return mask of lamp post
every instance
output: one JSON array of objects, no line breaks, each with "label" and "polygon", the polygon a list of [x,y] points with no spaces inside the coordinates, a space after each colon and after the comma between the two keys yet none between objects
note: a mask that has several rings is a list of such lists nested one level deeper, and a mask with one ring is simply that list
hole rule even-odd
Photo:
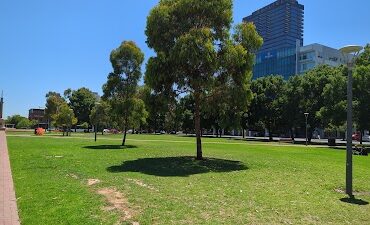
[{"label": "lamp post", "polygon": [[308,144],[308,118],[309,114],[307,111],[305,114],[304,112],[306,124],[306,147]]},{"label": "lamp post", "polygon": [[353,180],[352,173],[353,168],[352,161],[352,130],[353,128],[352,113],[353,85],[353,69],[355,60],[359,54],[363,47],[354,45],[350,45],[342,48],[339,50],[342,52],[343,56],[347,61],[348,71],[347,96],[347,126],[346,161],[346,194],[353,198]]}]

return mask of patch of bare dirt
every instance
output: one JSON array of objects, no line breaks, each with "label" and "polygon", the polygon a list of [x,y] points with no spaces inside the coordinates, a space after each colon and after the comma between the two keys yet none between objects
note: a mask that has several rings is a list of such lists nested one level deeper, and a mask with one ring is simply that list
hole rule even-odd
[{"label": "patch of bare dirt", "polygon": [[129,178],[128,180],[134,183],[139,186],[146,188],[153,191],[159,191],[159,190],[152,186],[144,183],[143,181],[135,179],[131,179]]},{"label": "patch of bare dirt", "polygon": [[[107,211],[111,211],[116,210],[121,213],[120,221],[118,222],[128,221],[132,219],[135,216],[136,212],[132,210],[129,206],[129,203],[126,197],[120,192],[113,188],[103,188],[105,189],[98,190],[97,193],[104,196],[109,204],[109,205],[103,208],[103,210]],[[137,222],[132,222],[133,225],[139,225],[139,223]]]},{"label": "patch of bare dirt", "polygon": [[102,182],[98,179],[88,179],[87,183],[89,187],[90,186],[97,184]]}]

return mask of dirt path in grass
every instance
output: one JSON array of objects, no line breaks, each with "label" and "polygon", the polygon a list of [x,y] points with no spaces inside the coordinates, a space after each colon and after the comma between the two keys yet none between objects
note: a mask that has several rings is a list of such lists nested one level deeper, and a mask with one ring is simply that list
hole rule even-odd
[{"label": "dirt path in grass", "polygon": [[[127,198],[126,198],[124,194],[111,187],[105,187],[107,188],[97,189],[93,189],[95,190],[97,194],[104,196],[106,201],[108,204],[102,208],[102,210],[107,211],[117,211],[119,214],[119,221],[117,221],[117,225],[122,223],[123,222],[130,222],[134,225],[139,225],[139,223],[131,220],[138,214],[137,210],[133,210],[130,206],[129,208],[129,202]],[[98,179],[88,179],[87,181],[87,185],[92,188],[93,186],[98,184],[102,181]]]}]

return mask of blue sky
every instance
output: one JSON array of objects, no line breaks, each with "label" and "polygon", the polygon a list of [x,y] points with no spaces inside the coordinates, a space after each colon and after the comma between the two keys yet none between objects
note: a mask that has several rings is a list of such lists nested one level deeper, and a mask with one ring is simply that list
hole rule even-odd
[{"label": "blue sky", "polygon": [[[117,47],[124,40],[134,40],[145,53],[146,59],[154,53],[146,46],[144,32],[147,16],[151,8],[158,3],[158,0],[77,0],[65,0],[61,1],[51,0],[0,0],[0,90],[3,89],[5,94],[5,116],[16,114],[27,116],[29,108],[45,107],[45,95],[49,90],[61,92],[68,88],[76,89],[83,86],[87,87],[94,91],[101,93],[101,89],[111,68],[109,57],[111,50]],[[368,23],[370,19],[370,0],[337,1],[307,0],[298,1],[305,5],[305,27],[304,44],[319,43],[338,48],[347,44],[357,44],[364,45],[370,41],[370,31]],[[274,1],[272,0],[234,0],[234,23],[241,22],[242,18],[259,8]]]}]

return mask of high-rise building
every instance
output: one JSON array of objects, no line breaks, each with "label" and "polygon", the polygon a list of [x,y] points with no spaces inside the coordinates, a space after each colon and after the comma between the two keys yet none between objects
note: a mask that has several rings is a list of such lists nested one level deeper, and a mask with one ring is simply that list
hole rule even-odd
[{"label": "high-rise building", "polygon": [[298,56],[299,49],[303,44],[304,6],[300,4],[295,0],[278,0],[273,3],[254,12],[249,16],[243,19],[244,22],[253,22],[256,26],[257,31],[264,38],[264,43],[256,56],[256,63],[254,69],[254,78],[274,74],[283,75],[286,79],[290,76],[298,73]]}]

